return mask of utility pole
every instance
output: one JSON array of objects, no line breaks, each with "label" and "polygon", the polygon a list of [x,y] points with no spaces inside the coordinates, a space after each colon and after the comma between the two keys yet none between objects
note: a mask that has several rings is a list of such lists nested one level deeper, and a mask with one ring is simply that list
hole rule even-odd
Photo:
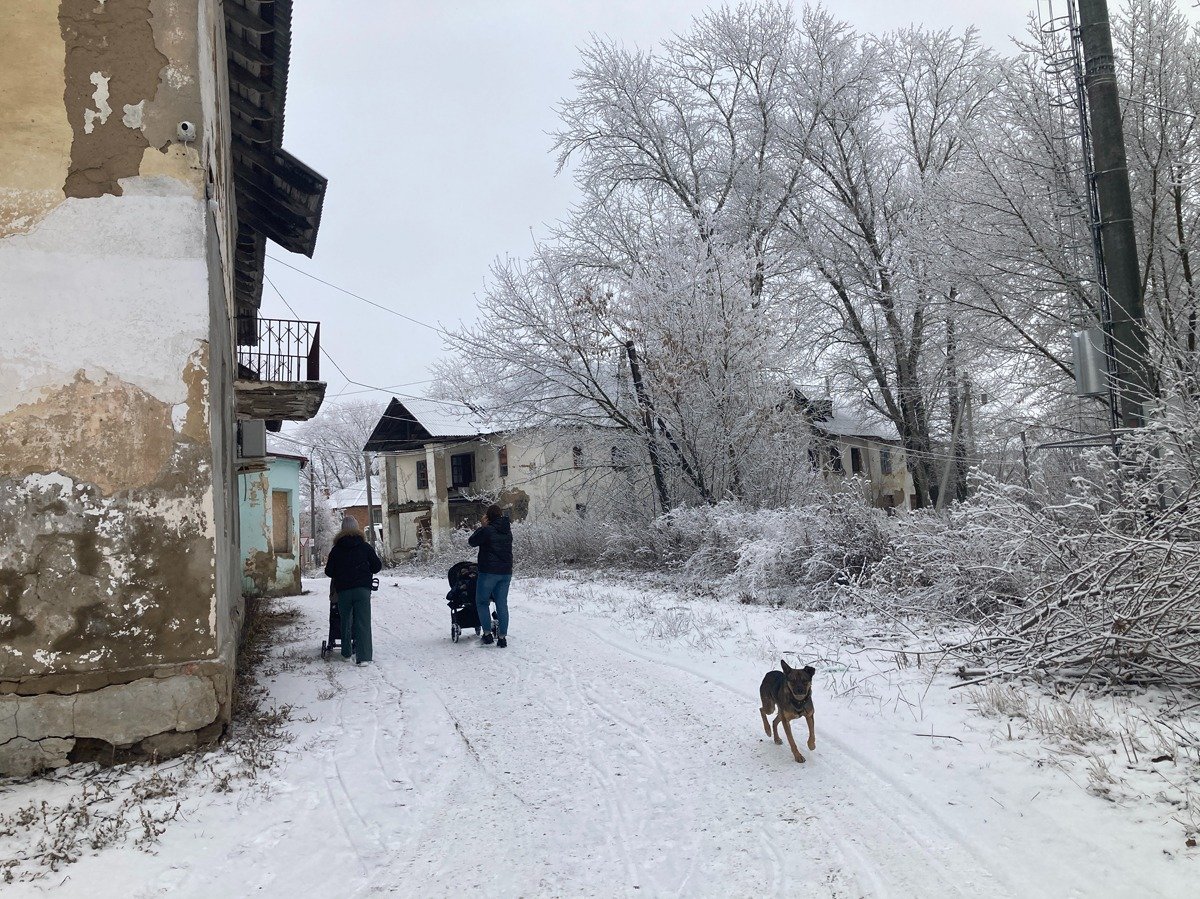
[{"label": "utility pole", "polygon": [[1107,0],[1078,0],[1080,40],[1084,49],[1084,74],[1094,167],[1093,180],[1099,208],[1099,230],[1108,300],[1109,372],[1116,395],[1116,423],[1125,428],[1137,428],[1145,423],[1145,406],[1151,395],[1143,304],[1128,171],[1115,68]]},{"label": "utility pole", "polygon": [[366,488],[367,510],[368,525],[367,529],[368,541],[374,549],[376,541],[375,537],[373,511],[374,508],[372,490],[372,476],[371,459],[369,453],[363,452],[366,474]]},{"label": "utility pole", "polygon": [[[939,486],[937,498],[935,504],[935,511],[940,511],[946,504],[946,495],[949,483],[951,470],[959,459],[960,429],[964,414],[958,414],[955,419],[952,431],[950,449],[947,456]],[[964,405],[969,404],[970,396],[968,391],[964,401]]]},{"label": "utility pole", "polygon": [[318,558],[315,523],[316,519],[315,508],[315,470],[310,457],[309,464],[310,522],[310,549],[311,555],[310,564],[317,568]]},{"label": "utility pole", "polygon": [[1020,433],[1024,478],[1027,491],[1032,489],[1028,448],[1027,431],[1023,429]]}]

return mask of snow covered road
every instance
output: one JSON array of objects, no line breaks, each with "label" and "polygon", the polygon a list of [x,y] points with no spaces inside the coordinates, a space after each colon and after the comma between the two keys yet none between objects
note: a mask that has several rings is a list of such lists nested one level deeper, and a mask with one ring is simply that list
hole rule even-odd
[{"label": "snow covered road", "polygon": [[[277,678],[273,695],[296,706],[295,743],[273,772],[270,792],[229,799],[210,795],[168,831],[155,857],[121,849],[72,865],[55,896],[291,896],[320,894],[421,896],[786,896],[790,897],[1183,896],[1194,875],[1195,858],[1164,859],[1152,832],[1058,777],[990,751],[988,737],[962,727],[967,711],[929,698],[919,726],[906,708],[834,697],[835,680],[822,672],[816,682],[817,748],[803,766],[763,734],[756,701],[765,639],[804,652],[798,632],[770,630],[785,613],[725,606],[736,627],[703,646],[643,638],[591,588],[585,598],[565,582],[514,583],[512,636],[509,648],[481,647],[474,638],[452,645],[441,580],[386,577],[373,605],[376,664],[363,668],[314,656],[324,625],[324,581],[308,583],[314,594],[299,598],[312,628],[293,649],[314,654]],[[13,889],[33,894],[53,886],[46,881]],[[932,730],[964,741],[915,736]]]}]

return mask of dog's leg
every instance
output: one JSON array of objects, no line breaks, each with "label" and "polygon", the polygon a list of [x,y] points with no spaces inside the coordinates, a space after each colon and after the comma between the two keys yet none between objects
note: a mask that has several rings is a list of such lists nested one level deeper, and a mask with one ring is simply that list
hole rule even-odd
[{"label": "dog's leg", "polygon": [[790,720],[784,717],[783,722],[784,730],[795,759],[799,763],[805,762],[805,758],[800,752],[796,744],[790,726]]},{"label": "dog's leg", "polygon": [[777,744],[782,744],[782,740],[779,736],[778,730],[782,719],[782,709],[774,720],[773,734],[774,742]]},{"label": "dog's leg", "polygon": [[805,716],[808,727],[809,736],[808,738],[807,745],[810,750],[815,750],[816,741],[815,741],[814,718],[814,713],[810,710]]},{"label": "dog's leg", "polygon": [[764,702],[763,706],[760,708],[760,712],[765,732],[769,737],[771,734],[771,728],[768,718],[768,714],[774,711],[774,704],[768,704]]}]

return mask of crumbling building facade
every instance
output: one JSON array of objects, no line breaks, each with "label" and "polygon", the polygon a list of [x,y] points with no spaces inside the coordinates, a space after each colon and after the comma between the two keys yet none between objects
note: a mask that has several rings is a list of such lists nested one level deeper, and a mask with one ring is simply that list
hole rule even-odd
[{"label": "crumbling building facade", "polygon": [[282,116],[288,66],[291,0],[7,0],[0,8],[0,473],[0,774],[23,774],[80,760],[165,755],[217,738],[229,719],[235,655],[242,613],[236,484],[240,447],[270,422],[311,417],[324,395],[313,361],[319,338],[311,323],[293,323],[308,343],[265,354],[259,343],[282,328],[258,318],[265,241],[312,255],[326,181],[282,150]]}]

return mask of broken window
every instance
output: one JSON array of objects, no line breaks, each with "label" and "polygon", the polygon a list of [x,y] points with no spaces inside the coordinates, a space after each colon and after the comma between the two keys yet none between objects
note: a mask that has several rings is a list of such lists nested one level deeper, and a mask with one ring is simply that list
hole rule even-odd
[{"label": "broken window", "polygon": [[451,487],[468,487],[475,479],[475,464],[474,452],[451,455]]},{"label": "broken window", "polygon": [[583,449],[578,446],[574,446],[572,450],[573,458],[573,467],[579,469],[583,467]]},{"label": "broken window", "polygon": [[884,447],[880,449],[880,462],[882,474],[887,475],[893,472],[891,452],[889,448]]},{"label": "broken window", "polygon": [[502,478],[508,477],[509,472],[507,444],[498,448],[498,460],[499,476]]},{"label": "broken window", "polygon": [[428,475],[428,464],[427,460],[418,460],[416,463],[416,489],[421,490],[427,490],[429,486]]},{"label": "broken window", "polygon": [[857,447],[851,447],[850,451],[851,457],[851,469],[853,474],[860,474],[864,472],[863,455],[862,450]]}]

